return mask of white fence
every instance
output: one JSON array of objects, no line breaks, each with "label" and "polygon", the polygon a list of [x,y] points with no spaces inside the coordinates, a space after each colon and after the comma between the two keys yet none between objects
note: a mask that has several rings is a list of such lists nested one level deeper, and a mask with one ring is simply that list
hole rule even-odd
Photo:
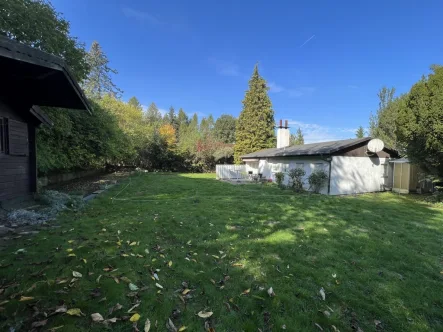
[{"label": "white fence", "polygon": [[219,179],[239,179],[244,178],[248,175],[246,175],[247,171],[247,166],[245,165],[231,165],[228,164],[224,165],[216,165],[216,178]]}]

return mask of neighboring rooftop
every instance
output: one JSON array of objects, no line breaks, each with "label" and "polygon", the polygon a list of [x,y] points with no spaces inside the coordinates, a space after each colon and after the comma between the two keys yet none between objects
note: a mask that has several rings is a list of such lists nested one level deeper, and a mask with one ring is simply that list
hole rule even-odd
[{"label": "neighboring rooftop", "polygon": [[242,159],[253,158],[280,157],[291,156],[304,156],[325,155],[329,155],[342,150],[370,141],[372,137],[367,137],[361,138],[323,142],[300,145],[296,145],[283,148],[274,148],[266,149],[255,152],[241,156]]}]

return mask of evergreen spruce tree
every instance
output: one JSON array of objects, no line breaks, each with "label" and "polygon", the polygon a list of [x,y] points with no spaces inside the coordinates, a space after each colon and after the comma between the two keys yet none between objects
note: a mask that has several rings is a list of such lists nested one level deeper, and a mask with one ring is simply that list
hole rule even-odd
[{"label": "evergreen spruce tree", "polygon": [[145,115],[145,119],[149,124],[156,125],[163,120],[160,112],[158,108],[154,102],[152,102],[149,106],[147,110]]},{"label": "evergreen spruce tree", "polygon": [[356,133],[356,137],[359,138],[364,138],[365,136],[365,132],[363,127],[361,126],[357,129]]},{"label": "evergreen spruce tree", "polygon": [[140,103],[136,97],[134,96],[129,99],[128,104],[135,107],[140,110],[142,110],[142,107]]},{"label": "evergreen spruce tree", "polygon": [[111,75],[113,74],[117,74],[117,71],[108,66],[109,61],[106,55],[97,41],[93,41],[91,48],[87,55],[87,62],[90,67],[90,72],[84,84],[84,88],[89,95],[95,98],[101,98],[104,94],[109,94],[117,98],[119,98],[123,91],[121,90],[113,83]]},{"label": "evergreen spruce tree", "polygon": [[293,145],[303,145],[304,143],[304,136],[300,128],[298,128],[296,133],[295,135],[291,134],[290,140],[290,144]]},{"label": "evergreen spruce tree", "polygon": [[241,163],[240,157],[245,154],[268,148],[274,148],[276,143],[274,125],[275,127],[274,112],[271,101],[268,95],[268,88],[265,80],[260,75],[258,71],[258,66],[256,65],[249,83],[249,88],[243,101],[243,109],[237,122],[236,131],[236,142],[234,150],[235,163]]}]

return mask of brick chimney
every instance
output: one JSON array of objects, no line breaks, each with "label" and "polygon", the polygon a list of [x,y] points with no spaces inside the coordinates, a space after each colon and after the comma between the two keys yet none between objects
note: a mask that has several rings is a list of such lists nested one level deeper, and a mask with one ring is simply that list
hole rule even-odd
[{"label": "brick chimney", "polygon": [[282,119],[281,121],[280,119],[279,124],[277,131],[277,148],[281,148],[288,147],[290,144],[290,133],[287,120],[285,120],[285,124],[283,127],[282,123]]}]

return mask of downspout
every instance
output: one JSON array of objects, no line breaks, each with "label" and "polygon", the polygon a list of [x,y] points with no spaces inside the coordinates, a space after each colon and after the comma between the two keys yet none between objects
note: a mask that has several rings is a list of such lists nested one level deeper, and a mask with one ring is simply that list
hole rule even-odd
[{"label": "downspout", "polygon": [[328,185],[328,195],[330,195],[331,183],[331,179],[332,163],[332,157],[328,157],[330,158],[327,158],[327,160],[329,164],[329,168]]}]

